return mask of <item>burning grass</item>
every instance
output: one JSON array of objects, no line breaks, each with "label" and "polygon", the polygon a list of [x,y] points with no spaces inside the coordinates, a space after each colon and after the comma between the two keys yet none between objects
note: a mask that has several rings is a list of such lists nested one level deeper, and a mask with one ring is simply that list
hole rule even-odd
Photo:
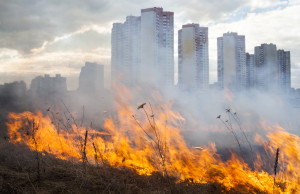
[{"label": "burning grass", "polygon": [[[13,145],[7,142],[0,140],[0,148],[2,151],[0,154],[0,193],[219,193],[226,190],[222,185],[215,183],[199,184],[188,181],[177,183],[175,177],[169,177],[168,181],[161,173],[154,172],[151,176],[137,174],[135,171],[124,166],[120,167],[113,167],[109,165],[96,165],[87,164],[85,170],[81,163],[57,159],[53,155],[45,154],[41,159],[41,171],[39,181],[37,178],[35,159],[35,153],[22,146]],[[238,193],[239,189],[232,189],[229,193]]]},{"label": "burning grass", "polygon": [[[256,152],[256,157],[251,156],[255,169],[251,169],[244,160],[236,154],[232,153],[230,159],[223,161],[218,154],[214,142],[197,150],[188,146],[181,135],[179,126],[185,120],[180,114],[172,110],[172,103],[158,104],[152,107],[149,103],[141,103],[138,107],[130,106],[126,99],[119,98],[117,102],[117,117],[106,118],[101,132],[90,127],[82,127],[76,123],[75,117],[71,115],[73,123],[67,119],[66,123],[57,123],[49,117],[37,112],[9,113],[7,122],[9,141],[17,145],[25,145],[36,154],[37,167],[35,167],[37,176],[43,169],[39,166],[47,155],[51,155],[57,158],[72,163],[74,167],[69,173],[77,172],[76,168],[81,170],[80,180],[98,180],[98,176],[103,176],[103,171],[113,172],[122,169],[119,173],[131,174],[137,178],[133,179],[138,182],[139,177],[143,177],[142,185],[133,183],[133,187],[138,187],[137,191],[149,192],[154,190],[162,192],[195,192],[204,192],[210,189],[212,185],[217,185],[214,192],[224,191],[229,192],[234,191],[256,193],[260,192],[267,193],[295,193],[299,190],[300,178],[299,174],[300,170],[300,138],[287,132],[275,125],[273,129],[267,136],[269,140],[263,141],[257,136],[256,140],[264,149],[266,156]],[[116,179],[118,187],[123,184],[121,191],[117,188],[116,192],[136,192],[127,188],[128,184],[121,183],[129,178]],[[148,180],[156,180],[147,185],[153,186],[152,190],[143,186]],[[276,157],[276,175],[269,173],[274,167]],[[155,181],[161,182],[161,186],[155,186]],[[280,147],[280,155],[276,154],[276,149]],[[200,190],[208,184],[209,189]],[[111,185],[111,182],[106,182],[106,186]],[[101,169],[98,174],[96,169]],[[50,179],[46,176],[45,180]]]}]

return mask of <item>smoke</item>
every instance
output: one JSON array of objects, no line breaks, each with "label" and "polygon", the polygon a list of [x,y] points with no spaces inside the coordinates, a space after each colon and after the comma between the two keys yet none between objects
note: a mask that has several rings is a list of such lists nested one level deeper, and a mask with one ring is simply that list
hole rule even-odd
[{"label": "smoke", "polygon": [[[292,133],[300,134],[298,133],[299,124],[297,116],[299,111],[292,102],[291,97],[271,90],[259,90],[251,89],[240,91],[231,91],[225,88],[224,90],[212,89],[206,89],[200,90],[196,88],[185,90],[177,86],[173,86],[174,82],[173,74],[174,74],[173,48],[165,46],[169,48],[152,48],[151,53],[145,52],[153,57],[143,58],[134,65],[131,63],[134,59],[123,62],[112,67],[113,72],[112,87],[109,89],[103,89],[98,93],[93,92],[92,85],[87,84],[83,86],[83,90],[67,91],[65,87],[61,90],[62,83],[52,86],[46,85],[40,93],[34,90],[32,85],[26,90],[22,84],[23,90],[16,92],[14,85],[3,87],[7,89],[1,91],[1,95],[7,94],[6,98],[1,98],[1,103],[7,105],[1,119],[5,119],[7,112],[35,111],[38,110],[42,111],[44,115],[48,115],[53,120],[61,120],[65,123],[72,122],[88,127],[92,126],[95,129],[102,130],[102,126],[105,118],[112,118],[118,124],[117,115],[118,110],[116,105],[121,101],[126,102],[135,107],[143,103],[151,104],[154,106],[171,105],[173,111],[178,112],[184,119],[178,127],[189,145],[194,146],[206,145],[213,141],[220,148],[228,147],[234,149],[238,146],[232,133],[231,130],[236,134],[243,147],[247,147],[247,142],[244,136],[243,130],[251,143],[255,143],[254,139],[258,135],[264,138],[268,132],[272,131],[277,125]],[[137,114],[138,110],[135,112],[130,112],[128,116]],[[11,100],[10,103],[6,103],[7,98]],[[122,66],[124,66],[120,69],[113,69]],[[93,76],[86,75],[88,78]],[[13,98],[18,95],[17,99]]]},{"label": "smoke", "polygon": [[[293,101],[291,96],[287,95],[263,91],[252,89],[233,93],[228,90],[212,90],[193,92],[185,92],[176,87],[155,87],[150,84],[143,84],[133,88],[129,88],[131,95],[130,99],[127,99],[126,95],[116,89],[113,91],[115,97],[121,97],[130,102],[132,106],[138,106],[138,104],[150,102],[156,105],[166,104],[172,102],[172,109],[180,114],[186,120],[180,127],[185,138],[189,144],[196,146],[213,142],[220,146],[224,145],[229,146],[236,146],[231,133],[226,128],[225,124],[216,116],[221,115],[221,120],[231,122],[232,127],[244,144],[246,142],[239,128],[241,127],[245,132],[248,138],[254,143],[254,138],[257,134],[263,137],[273,130],[277,130],[276,126],[279,126],[292,133],[298,134],[299,123],[297,117],[299,110]],[[230,112],[226,112],[226,109],[230,109]],[[232,118],[235,113],[236,117]]]},{"label": "smoke", "polygon": [[[0,86],[0,92],[2,108],[5,113],[9,112],[30,110],[31,111],[40,110],[45,114],[50,114],[51,110],[55,114],[59,112],[61,117],[67,114],[66,106],[74,114],[79,121],[83,120],[84,125],[88,126],[92,123],[100,129],[104,118],[112,116],[116,113],[115,100],[119,98],[129,101],[132,106],[138,106],[139,103],[148,102],[158,105],[166,104],[172,101],[172,109],[180,114],[185,118],[185,122],[180,127],[184,135],[188,142],[194,145],[206,144],[211,141],[222,144],[232,142],[232,137],[222,122],[216,118],[219,114],[224,121],[230,120],[234,126],[235,130],[239,131],[237,123],[224,109],[231,109],[231,113],[236,113],[241,125],[252,140],[256,133],[263,135],[267,132],[266,126],[271,127],[276,124],[293,133],[298,133],[299,125],[297,116],[299,111],[289,95],[279,95],[275,93],[250,90],[233,93],[227,90],[215,90],[211,89],[205,91],[185,92],[176,87],[164,86],[160,86],[146,82],[138,82],[139,85],[130,87],[125,86],[130,92],[130,98],[119,90],[118,84],[110,90],[106,89],[97,95],[86,93],[82,93],[75,91],[67,91],[59,93],[37,95],[29,89],[27,90],[24,82],[16,82]],[[156,73],[151,73],[153,79],[155,79]],[[228,141],[221,140],[226,137]],[[5,118],[4,114],[1,118]]]},{"label": "smoke", "polygon": [[[291,133],[299,135],[299,123],[298,119],[299,111],[289,95],[280,95],[271,91],[249,90],[238,92],[233,92],[229,90],[209,89],[202,91],[196,90],[192,92],[183,90],[175,86],[159,85],[155,82],[151,83],[152,80],[136,82],[132,87],[115,80],[112,85],[111,89],[103,89],[100,93],[96,93],[77,90],[73,91],[61,90],[60,85],[54,85],[54,88],[45,88],[39,92],[33,90],[32,85],[27,89],[24,82],[16,82],[0,86],[1,122],[5,124],[8,112],[41,111],[44,116],[48,116],[59,130],[68,130],[70,125],[75,125],[102,131],[106,119],[110,118],[121,131],[129,126],[120,126],[119,117],[120,106],[124,109],[130,105],[125,119],[136,119],[140,121],[147,121],[146,116],[142,111],[137,109],[139,105],[146,103],[145,108],[149,114],[159,118],[159,113],[152,112],[151,107],[157,107],[166,113],[166,123],[175,125],[183,136],[189,148],[200,147],[214,143],[222,160],[229,160],[232,152],[236,154],[243,159],[253,168],[253,162],[249,145],[250,142],[255,153],[265,154],[260,140],[268,140],[267,133],[282,130],[286,130]],[[168,110],[180,115],[179,119],[175,122],[167,118],[175,118]],[[158,74],[152,73],[152,77],[155,81]],[[5,136],[5,130],[0,131],[1,136]]]},{"label": "smoke", "polygon": [[[116,99],[120,98],[135,107],[143,103],[147,103],[149,112],[149,103],[153,106],[161,106],[166,104],[170,105],[172,110],[179,113],[185,120],[180,122],[178,127],[186,142],[189,147],[199,147],[213,143],[217,146],[218,154],[225,160],[230,158],[232,151],[242,158],[253,168],[253,163],[251,149],[253,149],[253,153],[260,153],[262,156],[266,154],[261,143],[258,139],[267,140],[270,132],[285,130],[293,134],[299,135],[299,122],[298,120],[299,110],[292,101],[292,97],[287,95],[257,90],[248,90],[234,93],[228,90],[212,90],[193,92],[185,92],[176,87],[172,88],[164,87],[155,87],[148,83],[132,88],[125,92],[117,87],[113,89],[113,95]],[[138,114],[140,110],[136,110],[133,115]],[[220,119],[216,118],[221,115]],[[230,131],[234,131],[235,135]]]}]

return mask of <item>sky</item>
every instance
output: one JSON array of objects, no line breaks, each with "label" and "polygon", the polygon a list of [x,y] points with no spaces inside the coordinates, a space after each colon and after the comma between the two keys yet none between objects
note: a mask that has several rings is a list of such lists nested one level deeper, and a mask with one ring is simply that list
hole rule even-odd
[{"label": "sky", "polygon": [[246,52],[254,53],[254,47],[264,43],[272,43],[277,45],[277,49],[283,49],[291,52],[292,87],[300,89],[300,0],[191,0],[187,1],[181,0],[120,0],[116,1],[102,0],[25,0],[0,0],[0,84],[23,79],[29,84],[33,76],[47,74],[53,76],[58,73],[67,78],[68,89],[77,89],[80,69],[86,61],[95,62],[105,65],[106,85],[109,86],[110,70],[110,39],[112,24],[116,22],[124,22],[128,15],[140,15],[141,8],[162,7],[166,11],[174,11],[175,33],[174,43],[175,51],[175,73],[177,66],[177,53],[178,31],[182,25],[189,23],[196,23],[209,28],[209,49],[210,83],[217,81],[217,38],[226,32],[235,32],[246,37]]}]

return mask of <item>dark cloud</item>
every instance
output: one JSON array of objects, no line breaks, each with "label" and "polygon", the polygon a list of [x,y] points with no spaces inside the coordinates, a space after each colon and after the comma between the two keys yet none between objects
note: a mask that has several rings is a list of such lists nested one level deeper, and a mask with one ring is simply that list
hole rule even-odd
[{"label": "dark cloud", "polygon": [[208,1],[204,0],[195,0],[184,2],[177,0],[164,2],[148,0],[144,1],[130,0],[119,1],[97,0],[88,0],[84,1],[78,0],[53,0],[49,1],[45,0],[29,0],[25,1],[14,0],[0,1],[0,48],[4,48],[15,49],[22,53],[29,53],[31,49],[41,47],[45,41],[51,42],[55,38],[75,31],[79,29],[84,25],[95,24],[104,26],[110,29],[112,22],[119,21],[124,21],[126,16],[131,14],[139,16],[141,8],[157,6],[162,6],[166,10],[175,11],[175,18],[183,22],[180,18],[184,20],[189,19],[193,21],[200,21],[218,19],[224,16],[225,12],[229,14],[244,4],[245,1],[235,0],[228,0],[224,1],[212,0]]},{"label": "dark cloud", "polygon": [[[33,0],[23,1],[14,0],[10,1],[0,1],[0,47],[4,48],[15,49],[23,53],[28,53],[33,48],[41,47],[44,41],[51,41],[56,37],[78,30],[82,26],[91,23],[105,23],[108,17],[104,18],[109,6],[107,1],[94,1],[96,0],[80,1],[67,0],[65,1],[55,0],[51,1],[41,0]],[[103,21],[100,20],[104,17]]]}]

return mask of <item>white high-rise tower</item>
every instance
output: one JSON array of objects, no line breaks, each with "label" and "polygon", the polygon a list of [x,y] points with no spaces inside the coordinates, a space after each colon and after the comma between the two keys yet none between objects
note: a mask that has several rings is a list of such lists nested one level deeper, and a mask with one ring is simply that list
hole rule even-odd
[{"label": "white high-rise tower", "polygon": [[278,82],[279,70],[277,62],[277,48],[275,44],[261,44],[261,46],[257,46],[256,45],[254,54],[255,76],[255,87],[258,89],[265,90],[263,91],[270,90],[277,90],[278,88]]},{"label": "white high-rise tower", "polygon": [[174,13],[172,12],[166,12],[161,8],[153,7],[155,8],[142,9],[141,12],[141,69],[140,76],[141,80],[150,83],[154,84],[158,86],[173,86],[174,82],[174,19],[173,21]]},{"label": "white high-rise tower", "polygon": [[111,57],[112,79],[113,82],[117,80],[130,86],[135,86],[141,82],[153,84],[159,87],[170,86],[174,86],[174,20],[173,22],[174,12],[164,12],[162,8],[155,8],[142,9],[140,17],[132,16],[128,16],[125,23],[114,23],[113,25],[111,39]]},{"label": "white high-rise tower", "polygon": [[218,55],[218,83],[221,88],[227,88],[235,91],[244,89],[246,86],[246,73],[245,40],[245,36],[239,35],[236,33],[230,32],[232,33],[224,33],[223,36],[217,39]]},{"label": "white high-rise tower", "polygon": [[141,24],[141,17],[131,16],[127,16],[125,23],[114,23],[113,25],[111,39],[111,64],[112,78],[112,82],[118,81],[122,83],[127,86],[134,86],[134,85],[138,79],[139,75],[140,65],[141,60],[140,45],[141,40],[140,36]]},{"label": "white high-rise tower", "polygon": [[188,24],[181,27],[183,28],[178,31],[178,83],[179,87],[185,90],[189,91],[193,91],[198,89],[201,91],[205,90],[209,88],[209,71],[208,38],[208,27],[200,27],[199,24]]}]

